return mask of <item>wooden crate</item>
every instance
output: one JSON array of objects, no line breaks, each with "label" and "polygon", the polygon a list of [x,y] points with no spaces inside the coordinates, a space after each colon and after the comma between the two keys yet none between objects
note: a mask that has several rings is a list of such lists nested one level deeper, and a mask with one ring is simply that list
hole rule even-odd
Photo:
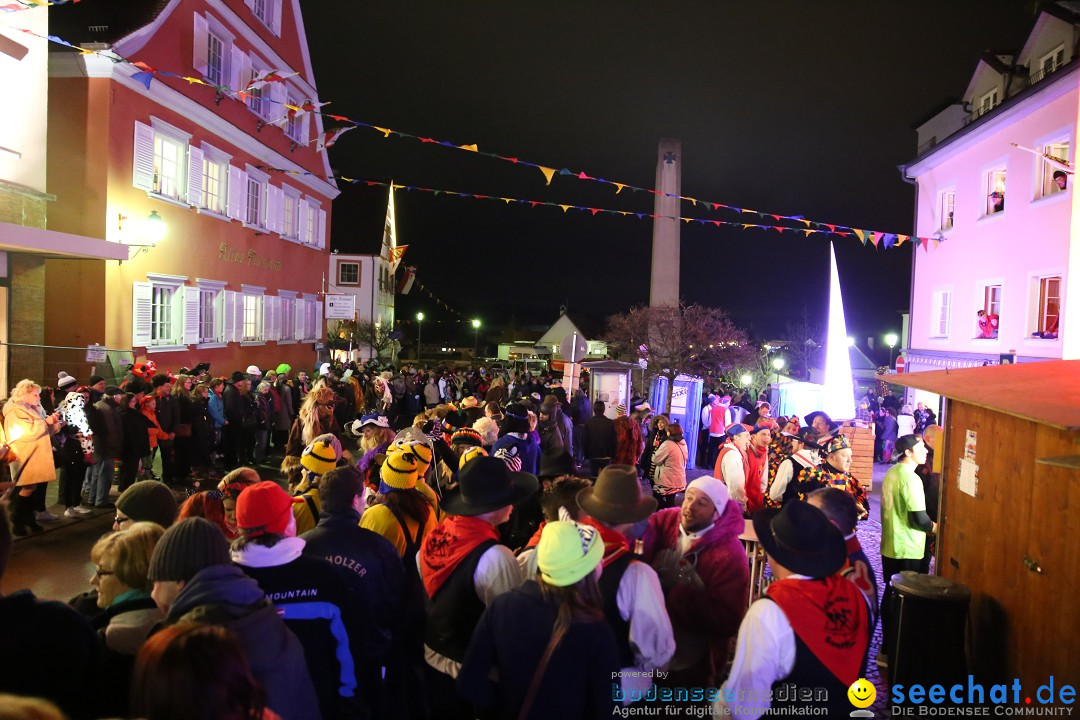
[{"label": "wooden crate", "polygon": [[868,492],[872,487],[873,480],[874,442],[875,438],[873,425],[866,427],[845,423],[841,428],[841,432],[847,436],[853,450],[852,461],[850,472]]}]

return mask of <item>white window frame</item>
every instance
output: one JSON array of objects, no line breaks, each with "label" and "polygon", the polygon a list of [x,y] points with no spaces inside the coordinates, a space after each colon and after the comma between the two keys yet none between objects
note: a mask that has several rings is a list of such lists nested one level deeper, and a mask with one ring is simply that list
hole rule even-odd
[{"label": "white window frame", "polygon": [[245,0],[245,3],[251,11],[254,16],[268,29],[275,35],[280,37],[281,33],[281,21],[283,0]]},{"label": "white window frame", "polygon": [[321,301],[316,294],[304,293],[297,301],[296,306],[298,333],[304,336],[297,339],[303,342],[316,342],[321,339],[322,332],[321,328],[322,312]]},{"label": "white window frame", "polygon": [[297,293],[293,291],[279,290],[278,295],[280,302],[281,324],[282,331],[277,342],[279,345],[284,344],[295,344],[298,340],[296,329],[296,310],[299,303],[297,297]]},{"label": "white window frame", "polygon": [[304,197],[300,205],[301,209],[300,218],[300,242],[306,246],[321,250],[325,249],[326,231],[326,212],[322,207],[322,202],[309,195]]},{"label": "white window frame", "polygon": [[940,191],[939,196],[938,208],[939,214],[939,229],[944,232],[952,229],[955,225],[955,211],[956,189],[954,186]]},{"label": "white window frame", "polygon": [[[351,261],[339,260],[337,264],[337,284],[340,285],[353,287],[361,285],[360,278],[361,263],[358,261]],[[355,279],[345,280],[343,271],[346,267],[355,268]]]},{"label": "white window frame", "polygon": [[240,293],[237,298],[242,304],[242,325],[236,332],[242,346],[252,346],[265,344],[264,324],[265,298],[265,287],[242,285]]},{"label": "white window frame", "polygon": [[212,29],[207,30],[207,55],[205,79],[214,86],[223,86],[227,77],[227,65],[229,58],[230,44],[222,37]]},{"label": "white window frame", "polygon": [[[299,242],[299,217],[301,205],[301,195],[300,191],[284,183],[281,185],[283,194],[282,203],[282,228],[281,237],[294,242]],[[291,203],[291,212],[288,211]]]},{"label": "white window frame", "polygon": [[[984,343],[990,342],[990,339],[978,338],[978,320],[977,311],[983,310],[990,314],[998,315],[1000,324],[1005,282],[1003,277],[981,279],[975,283],[973,302],[975,310],[975,316],[971,319],[974,330],[974,337]],[[996,308],[993,300],[988,301],[988,294],[993,288],[997,288]],[[998,339],[1001,337],[1001,329],[999,325]]]},{"label": "white window frame", "polygon": [[[153,273],[147,273],[147,281],[133,283],[132,337],[132,347],[144,347],[148,353],[186,350],[187,346],[183,341],[185,318],[184,295],[187,277]],[[157,320],[156,297],[168,293],[168,332],[159,335],[154,328],[161,322]]]},{"label": "white window frame", "polygon": [[[154,162],[153,177],[148,194],[159,199],[179,203],[184,202],[187,195],[188,165],[187,158],[188,146],[192,136],[171,124],[152,116],[151,123],[154,139],[153,162]],[[176,150],[175,176],[171,178],[175,193],[163,192],[163,177],[164,169],[161,165],[162,159],[159,153],[159,144],[163,147],[167,144]]]},{"label": "white window frame", "polygon": [[[195,346],[198,350],[227,347],[227,339],[225,335],[225,282],[200,278],[196,278],[195,290],[199,293],[198,316],[198,336]],[[207,336],[205,332],[205,314],[207,297],[212,298],[211,308],[213,313],[212,324],[213,332]]]},{"label": "white window frame", "polygon": [[1036,199],[1061,194],[1067,193],[1071,183],[1067,175],[1067,187],[1063,190],[1058,187],[1053,179],[1053,173],[1061,168],[1056,167],[1041,155],[1049,154],[1070,164],[1070,157],[1072,153],[1071,137],[1063,136],[1037,146],[1041,157],[1035,158],[1038,165],[1036,176],[1039,184],[1036,190]]},{"label": "white window frame", "polygon": [[[1063,43],[1055,49],[1040,58],[1037,72],[1042,72],[1044,77],[1054,72],[1065,64],[1067,60],[1065,57],[1065,47]],[[1059,53],[1061,57],[1059,61],[1058,57]],[[1048,69],[1048,61],[1050,65]]]},{"label": "white window frame", "polygon": [[[244,202],[243,223],[245,227],[252,228],[262,232],[268,232],[268,195],[267,190],[269,178],[268,174],[248,164],[245,171],[246,177],[243,196]],[[252,217],[252,191],[256,191],[254,196],[258,206],[255,211],[256,217]]]},{"label": "white window frame", "polygon": [[[196,206],[201,214],[207,214],[221,219],[228,220],[229,167],[232,156],[207,143],[203,142],[198,149],[201,156],[201,171],[202,177],[198,189],[201,197],[190,203]],[[219,174],[216,202],[211,202],[211,197],[209,193],[210,181],[210,166],[216,166]]]},{"label": "white window frame", "polygon": [[[281,108],[286,118],[283,128],[285,133],[290,139],[299,144],[304,144],[307,140],[307,133],[309,112],[300,115],[296,115],[290,120],[287,115],[287,108]],[[287,104],[298,108],[302,102],[299,95],[290,89],[286,91],[285,97]]]},{"label": "white window frame", "polygon": [[953,290],[952,286],[938,288],[934,290],[931,321],[930,337],[937,339],[948,339],[951,328],[951,315],[953,307]]},{"label": "white window frame", "polygon": [[1042,290],[1043,284],[1050,280],[1057,280],[1057,299],[1058,339],[1031,338],[1041,342],[1052,342],[1060,340],[1062,332],[1061,317],[1063,308],[1064,272],[1058,271],[1056,272],[1042,272],[1031,275],[1031,285],[1032,293],[1030,302],[1032,307],[1028,334],[1029,338],[1033,332],[1045,332],[1047,312]]},{"label": "white window frame", "polygon": [[[984,175],[984,181],[983,186],[985,190],[985,213],[984,217],[988,217],[1003,214],[1008,206],[1005,201],[1008,195],[1007,190],[1007,165],[998,165],[986,171]],[[994,208],[993,198],[990,196],[995,192],[1001,192],[1003,197],[1002,208],[999,210]]]},{"label": "white window frame", "polygon": [[980,97],[978,105],[979,115],[984,115],[989,112],[1000,104],[1000,89],[996,87],[991,90]]}]

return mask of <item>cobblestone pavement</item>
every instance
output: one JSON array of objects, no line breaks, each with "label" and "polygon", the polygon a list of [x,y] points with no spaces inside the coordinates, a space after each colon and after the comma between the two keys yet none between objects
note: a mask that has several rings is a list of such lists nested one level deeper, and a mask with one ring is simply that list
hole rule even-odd
[{"label": "cobblestone pavement", "polygon": [[[875,463],[874,468],[874,478],[870,493],[871,509],[870,518],[857,526],[857,535],[874,571],[878,581],[879,591],[879,603],[884,580],[881,567],[880,547],[881,543],[880,508],[880,485],[890,465]],[[875,686],[877,693],[875,702],[869,709],[878,717],[890,717],[888,678],[886,672],[874,662],[882,642],[881,624],[879,620],[874,629],[870,642],[869,659],[866,677]],[[694,469],[687,472],[688,481],[700,476],[710,474],[707,470]]]}]

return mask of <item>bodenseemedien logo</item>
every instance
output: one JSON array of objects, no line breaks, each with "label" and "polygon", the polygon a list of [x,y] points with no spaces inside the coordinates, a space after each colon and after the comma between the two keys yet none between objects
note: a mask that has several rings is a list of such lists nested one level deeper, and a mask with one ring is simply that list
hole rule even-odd
[{"label": "bodenseemedien logo", "polygon": [[864,678],[858,678],[848,689],[848,696],[849,702],[857,709],[850,713],[850,717],[861,718],[874,718],[874,713],[866,709],[876,700],[876,689],[874,685]]}]

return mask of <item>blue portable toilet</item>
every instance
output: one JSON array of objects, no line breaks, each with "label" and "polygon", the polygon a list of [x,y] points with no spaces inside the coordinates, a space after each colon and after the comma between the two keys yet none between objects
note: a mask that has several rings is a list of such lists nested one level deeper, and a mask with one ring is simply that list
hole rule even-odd
[{"label": "blue portable toilet", "polygon": [[[683,428],[684,438],[687,445],[687,468],[694,468],[699,435],[703,378],[680,374],[675,378],[670,409],[665,413],[672,421],[676,421]],[[652,380],[650,388],[649,403],[658,414],[666,406],[668,379],[658,374]]]}]

